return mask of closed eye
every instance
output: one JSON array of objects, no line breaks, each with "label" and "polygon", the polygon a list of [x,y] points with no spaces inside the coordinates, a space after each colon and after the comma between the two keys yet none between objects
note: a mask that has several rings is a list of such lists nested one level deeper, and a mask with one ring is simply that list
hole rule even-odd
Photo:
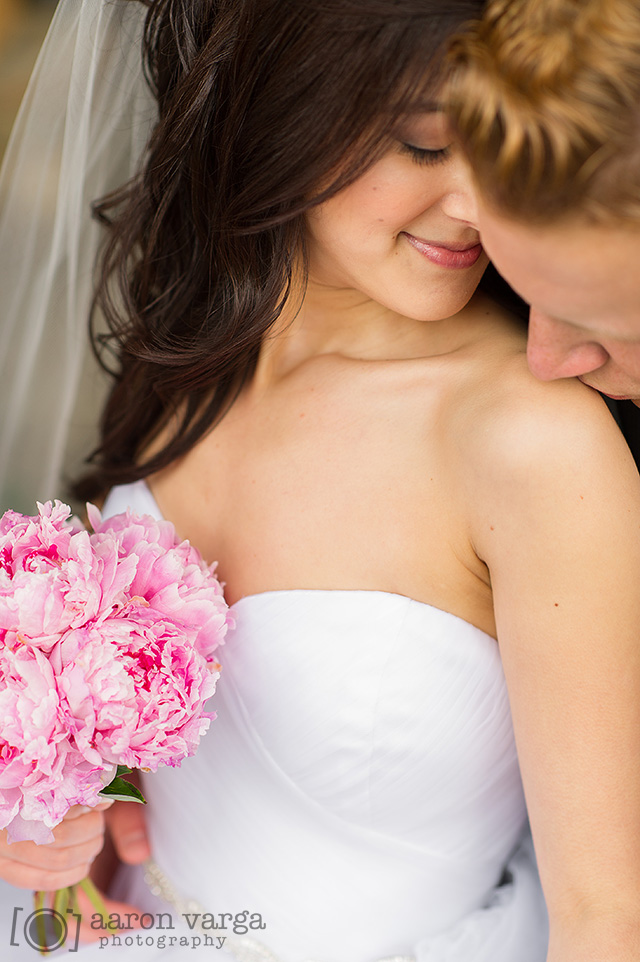
[{"label": "closed eye", "polygon": [[450,146],[437,150],[422,148],[418,147],[409,143],[401,143],[400,148],[402,153],[409,154],[416,163],[427,165],[434,165],[444,162],[450,156]]}]

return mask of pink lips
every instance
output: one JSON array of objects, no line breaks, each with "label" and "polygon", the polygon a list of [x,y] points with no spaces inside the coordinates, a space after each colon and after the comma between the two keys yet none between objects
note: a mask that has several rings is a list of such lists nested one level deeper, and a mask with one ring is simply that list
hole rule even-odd
[{"label": "pink lips", "polygon": [[468,268],[474,265],[479,258],[483,251],[482,245],[478,243],[474,245],[462,245],[452,244],[448,245],[436,244],[417,238],[410,234],[403,232],[409,243],[429,260],[437,265],[448,268]]}]

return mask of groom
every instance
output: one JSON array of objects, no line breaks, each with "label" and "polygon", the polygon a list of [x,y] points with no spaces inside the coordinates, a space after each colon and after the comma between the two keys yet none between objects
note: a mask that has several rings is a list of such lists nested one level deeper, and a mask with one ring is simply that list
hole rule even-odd
[{"label": "groom", "polygon": [[[484,18],[453,44],[452,57],[457,70],[452,85],[452,121],[473,169],[478,193],[478,224],[485,249],[504,278],[531,305],[527,354],[532,373],[544,380],[575,376],[614,400],[628,399],[640,407],[640,0],[489,0]],[[637,459],[640,448],[640,414],[628,404],[612,405]]]},{"label": "groom", "polygon": [[[484,246],[502,274],[531,306],[528,353],[532,373],[545,380],[574,376],[614,399],[629,399],[640,407],[640,0],[490,0],[484,19],[455,44],[452,56],[459,69],[454,84],[453,121],[474,169],[479,192],[478,221]],[[149,855],[141,807],[124,803],[114,806],[109,818],[112,836],[121,859],[135,864]],[[640,464],[640,410],[627,401],[611,405]]]}]

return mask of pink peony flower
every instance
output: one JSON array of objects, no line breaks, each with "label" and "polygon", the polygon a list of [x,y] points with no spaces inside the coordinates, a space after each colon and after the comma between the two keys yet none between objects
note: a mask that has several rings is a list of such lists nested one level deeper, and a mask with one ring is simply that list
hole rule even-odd
[{"label": "pink peony flower", "polygon": [[103,521],[98,510],[90,504],[87,511],[95,532],[88,534],[59,501],[38,506],[37,517],[27,517],[8,511],[0,520],[0,713],[4,723],[0,737],[0,828],[7,828],[9,840],[51,841],[53,828],[74,804],[94,805],[120,765],[156,770],[160,764],[175,766],[194,751],[215,714],[205,711],[205,702],[214,691],[219,668],[212,654],[234,623],[214,571],[187,542],[177,543],[172,524],[128,513]]},{"label": "pink peony flower", "polygon": [[9,837],[11,841],[29,838],[41,842],[53,840],[51,828],[59,822],[73,804],[96,805],[100,789],[112,779],[116,766],[112,763],[96,757],[91,764],[70,743],[62,721],[61,704],[52,667],[43,652],[19,641],[15,633],[7,633],[0,649],[0,715],[4,719],[0,739],[0,827],[10,827]]},{"label": "pink peony flower", "polygon": [[116,540],[122,553],[137,560],[129,590],[130,596],[143,599],[154,613],[180,626],[203,656],[211,662],[213,652],[228,628],[233,625],[233,619],[223,598],[223,588],[215,577],[216,563],[208,566],[188,541],[177,543],[174,526],[169,522],[156,520],[149,516],[135,516],[130,511],[103,521],[97,508],[88,504],[88,516],[94,531],[94,544],[98,544],[103,536],[109,544]]},{"label": "pink peony flower", "polygon": [[219,673],[213,671],[197,650],[174,625],[150,616],[142,607],[133,618],[130,611],[122,616],[105,619],[100,625],[69,631],[58,647],[55,660],[60,659],[57,681],[70,715],[67,724],[75,726],[73,741],[89,763],[104,759],[131,767],[156,770],[159,764],[177,765],[181,759],[195,753],[200,737],[208,728],[213,714],[204,712],[204,702],[213,694]]}]

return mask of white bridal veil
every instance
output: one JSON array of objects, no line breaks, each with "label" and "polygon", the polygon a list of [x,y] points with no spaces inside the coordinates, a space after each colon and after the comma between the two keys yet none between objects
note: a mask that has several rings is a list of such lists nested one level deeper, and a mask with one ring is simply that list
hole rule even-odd
[{"label": "white bridal veil", "polygon": [[155,103],[143,77],[140,40],[146,7],[130,0],[60,0],[24,99],[0,173],[0,510],[10,507],[33,514],[35,501],[64,496],[64,479],[74,473],[91,446],[107,381],[90,352],[87,321],[92,292],[94,263],[102,231],[91,217],[90,202],[127,180],[137,165],[155,117]]}]

